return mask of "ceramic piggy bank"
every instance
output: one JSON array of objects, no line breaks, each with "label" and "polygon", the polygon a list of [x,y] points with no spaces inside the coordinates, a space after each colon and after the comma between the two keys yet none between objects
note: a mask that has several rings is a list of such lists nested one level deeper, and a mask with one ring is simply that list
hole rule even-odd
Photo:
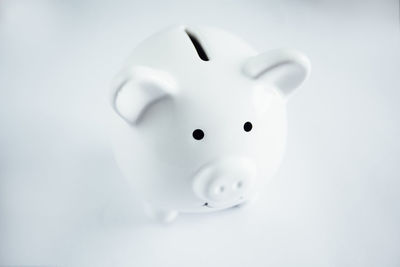
[{"label": "ceramic piggy bank", "polygon": [[172,221],[179,212],[211,212],[240,205],[252,199],[261,185],[268,181],[277,169],[284,152],[286,133],[286,105],[288,96],[303,83],[310,71],[310,63],[306,56],[294,50],[280,49],[259,53],[245,42],[230,33],[213,28],[177,26],[154,35],[143,42],[136,48],[128,63],[115,80],[111,97],[111,101],[114,112],[112,139],[117,163],[132,186],[133,192],[143,200],[151,214],[164,221]]}]

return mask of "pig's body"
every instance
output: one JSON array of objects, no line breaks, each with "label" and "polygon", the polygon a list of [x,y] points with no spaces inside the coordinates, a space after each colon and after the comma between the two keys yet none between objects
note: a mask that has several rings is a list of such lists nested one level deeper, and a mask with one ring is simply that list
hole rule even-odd
[{"label": "pig's body", "polygon": [[286,95],[304,80],[309,70],[307,58],[296,52],[283,50],[257,56],[257,52],[239,39],[225,32],[212,28],[189,29],[182,27],[175,27],[151,37],[137,47],[123,72],[116,80],[112,98],[112,104],[117,113],[112,135],[117,161],[124,175],[130,182],[134,191],[163,219],[170,220],[179,212],[205,212],[227,208],[238,205],[252,198],[259,186],[270,179],[279,166],[284,150],[286,134]]}]

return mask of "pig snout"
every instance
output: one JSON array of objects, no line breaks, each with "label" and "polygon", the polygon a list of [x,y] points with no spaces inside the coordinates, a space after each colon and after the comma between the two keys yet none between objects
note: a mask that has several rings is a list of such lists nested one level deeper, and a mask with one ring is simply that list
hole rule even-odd
[{"label": "pig snout", "polygon": [[246,158],[232,158],[220,160],[206,164],[199,169],[194,176],[193,189],[196,195],[206,203],[216,207],[221,206],[234,205],[247,198],[252,190],[255,178],[256,178],[256,168],[253,162]]}]

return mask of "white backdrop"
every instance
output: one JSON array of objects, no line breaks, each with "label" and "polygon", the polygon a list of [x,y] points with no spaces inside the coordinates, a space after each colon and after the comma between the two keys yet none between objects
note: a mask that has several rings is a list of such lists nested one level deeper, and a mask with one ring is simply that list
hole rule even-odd
[{"label": "white backdrop", "polygon": [[[393,0],[371,1],[274,0],[270,1],[211,0],[207,1],[40,1],[2,0],[0,4],[0,265],[24,264],[74,266],[400,266],[400,118],[400,56],[399,3]],[[288,151],[277,177],[256,203],[245,208],[208,215],[185,215],[169,226],[152,223],[146,220],[137,201],[115,165],[107,138],[107,90],[112,78],[137,43],[153,33],[169,25],[180,24],[217,26],[239,35],[260,50],[282,47],[292,47],[304,51],[312,61],[313,71],[309,81],[290,99]]]}]

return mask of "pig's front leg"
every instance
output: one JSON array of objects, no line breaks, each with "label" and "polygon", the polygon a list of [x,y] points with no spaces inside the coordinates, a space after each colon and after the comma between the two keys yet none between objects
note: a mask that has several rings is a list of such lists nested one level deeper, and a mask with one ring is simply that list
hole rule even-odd
[{"label": "pig's front leg", "polygon": [[258,197],[258,193],[257,193],[252,197],[243,202],[239,203],[239,204],[234,206],[235,208],[238,207],[240,208],[248,205],[249,204],[250,204],[256,201]]},{"label": "pig's front leg", "polygon": [[155,207],[150,204],[146,203],[145,206],[145,210],[148,216],[162,223],[169,223],[175,220],[179,213],[175,210],[168,210]]}]

